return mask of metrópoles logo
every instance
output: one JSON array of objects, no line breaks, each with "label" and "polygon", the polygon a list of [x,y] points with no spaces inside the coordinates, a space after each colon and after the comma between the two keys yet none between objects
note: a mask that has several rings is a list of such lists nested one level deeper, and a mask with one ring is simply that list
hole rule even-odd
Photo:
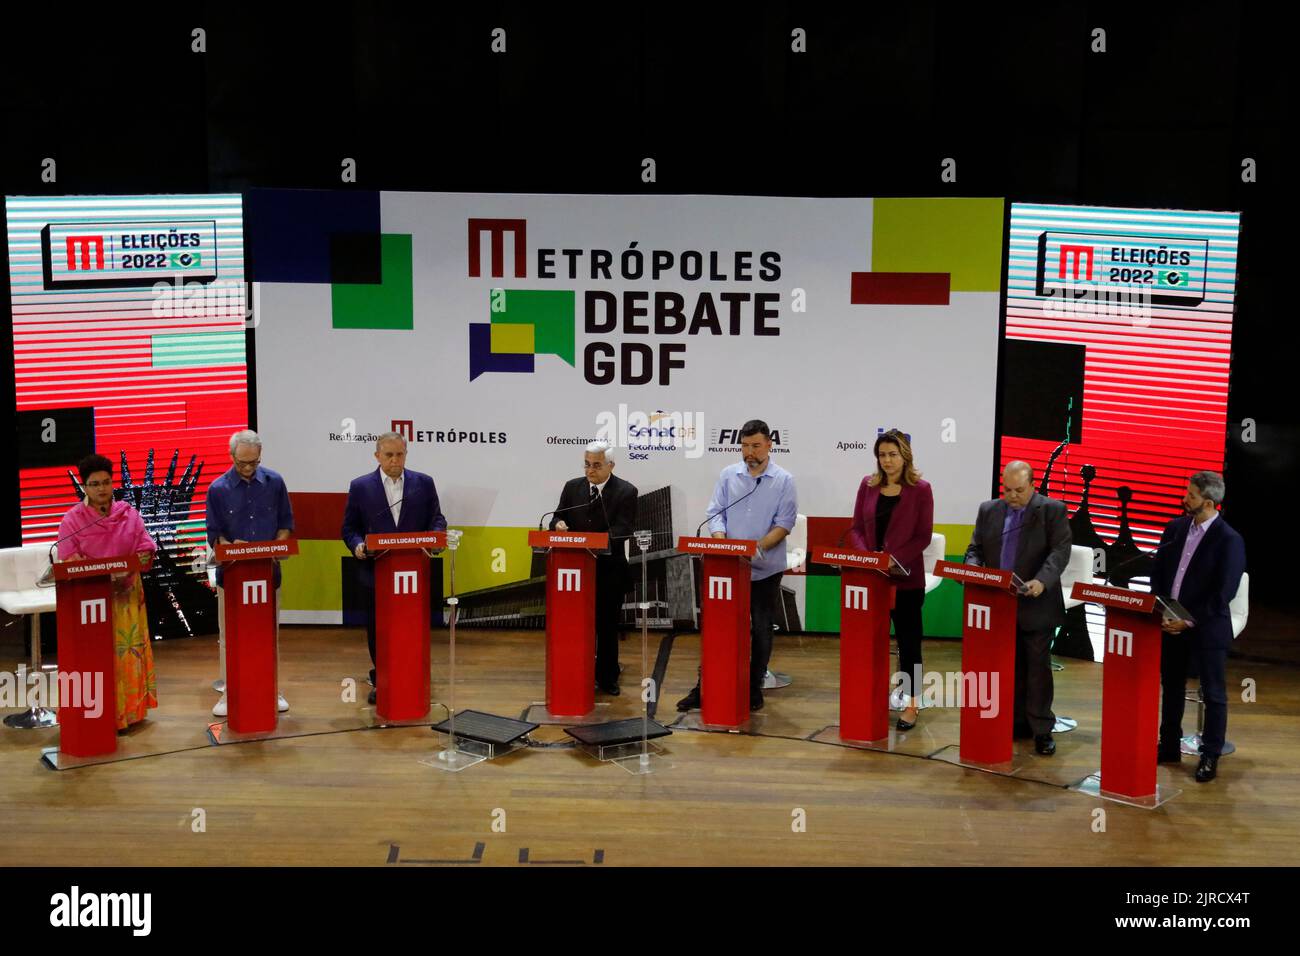
[{"label": "metr\u00f3poles logo", "polygon": [[[488,321],[469,324],[470,381],[486,373],[533,373],[538,355],[554,355],[575,368],[577,357],[576,329],[580,310],[585,337],[582,368],[585,381],[598,385],[670,385],[673,371],[686,368],[687,339],[691,336],[780,336],[780,291],[723,290],[624,289],[622,283],[654,286],[689,283],[775,283],[782,277],[781,256],[778,252],[641,249],[635,239],[623,250],[588,248],[537,248],[535,280],[583,281],[612,288],[588,288],[579,295],[576,289],[507,289],[485,285]],[[489,246],[489,278],[506,278],[506,235],[512,239],[512,278],[528,279],[529,254],[526,219],[474,218],[467,219],[468,278],[483,279],[481,246],[486,235]],[[659,342],[637,341],[638,336],[668,338]],[[599,338],[621,331],[622,341]]]}]

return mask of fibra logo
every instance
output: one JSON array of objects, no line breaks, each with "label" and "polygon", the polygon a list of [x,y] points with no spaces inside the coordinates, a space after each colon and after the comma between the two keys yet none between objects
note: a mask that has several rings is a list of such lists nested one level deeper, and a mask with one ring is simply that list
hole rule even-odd
[{"label": "fibra logo", "polygon": [[[716,453],[738,453],[741,449],[741,431],[739,427],[714,429],[710,433],[709,451]],[[771,453],[790,453],[790,434],[788,429],[769,426],[772,445]]]},{"label": "fibra logo", "polygon": [[[470,382],[487,372],[504,373],[531,373],[535,371],[535,355],[552,354],[575,368],[576,296],[574,290],[553,290],[507,289],[495,287],[486,289],[488,322],[472,322],[469,326],[469,348]],[[512,279],[527,279],[527,221],[523,219],[469,218],[468,223],[468,278],[482,278],[482,245],[486,239],[489,247],[489,269],[491,278],[504,278],[506,269],[505,238],[509,234],[513,244]]]}]

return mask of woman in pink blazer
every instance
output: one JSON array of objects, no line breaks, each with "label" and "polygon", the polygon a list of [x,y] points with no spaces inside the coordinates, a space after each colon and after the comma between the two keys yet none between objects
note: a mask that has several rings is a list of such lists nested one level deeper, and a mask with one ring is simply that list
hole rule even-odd
[{"label": "woman in pink blazer", "polygon": [[933,499],[931,487],[914,467],[911,445],[907,437],[895,428],[878,436],[874,446],[877,470],[863,479],[857,493],[850,539],[853,547],[869,551],[885,551],[893,555],[910,575],[896,579],[895,605],[891,613],[898,649],[905,708],[897,722],[897,728],[904,731],[912,729],[919,718],[918,705],[921,677],[922,610],[925,588],[923,553],[931,541],[933,525]]}]

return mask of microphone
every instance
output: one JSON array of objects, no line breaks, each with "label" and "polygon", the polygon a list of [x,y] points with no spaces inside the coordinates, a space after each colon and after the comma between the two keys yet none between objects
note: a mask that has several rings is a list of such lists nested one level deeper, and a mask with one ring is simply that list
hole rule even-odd
[{"label": "microphone", "polygon": [[[1155,560],[1156,556],[1176,543],[1177,538],[1171,538],[1168,542],[1157,543],[1157,547],[1150,552],[1141,552],[1122,561],[1113,568],[1108,567],[1105,572],[1104,579],[1108,583],[1115,574],[1124,568],[1144,559]],[[1184,536],[1183,543],[1187,540]]]},{"label": "microphone", "polygon": [[712,515],[707,515],[697,528],[695,537],[699,537],[704,525],[710,522],[712,518],[722,516],[733,506],[737,504],[756,492],[761,485],[761,482],[766,475],[757,476],[755,487],[744,495],[722,508],[722,510]]},{"label": "microphone", "polygon": [[537,531],[544,530],[543,526],[546,519],[555,515],[564,513],[582,508],[589,507],[590,501],[544,513],[539,519]]},{"label": "microphone", "polygon": [[91,528],[111,518],[118,521],[126,513],[121,511],[114,512],[110,506],[110,511],[66,536],[59,538],[50,545],[48,553],[49,566],[42,573],[37,581],[38,586],[47,586],[52,580],[52,569],[56,556],[56,550],[59,544],[71,539]]},{"label": "microphone", "polygon": [[[1039,512],[1030,515],[1028,520],[1023,522],[1019,527],[1020,532],[1024,532],[1033,526],[1033,522],[1037,519]],[[1005,537],[1014,529],[1012,528],[1006,528],[998,537],[995,542],[999,549],[999,561],[1001,544]],[[996,565],[979,565],[977,566],[996,567]],[[1005,569],[1012,570],[1014,576],[1014,569]]]},{"label": "microphone", "polygon": [[[850,524],[841,535],[837,541],[836,548],[843,547],[844,539],[855,529],[851,520]],[[874,525],[876,518],[875,512],[864,518],[864,530],[870,525]]]},{"label": "microphone", "polygon": [[[367,524],[371,523],[380,516],[387,512],[391,515],[391,509],[403,503],[406,497],[404,496],[395,502],[376,511],[367,518]],[[361,543],[364,549],[364,535]],[[369,552],[367,548],[367,556],[369,556]]]}]

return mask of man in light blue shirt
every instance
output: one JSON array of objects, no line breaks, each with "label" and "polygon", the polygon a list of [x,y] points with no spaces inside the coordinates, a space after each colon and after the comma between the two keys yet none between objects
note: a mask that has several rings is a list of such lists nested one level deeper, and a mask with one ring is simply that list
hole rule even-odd
[{"label": "man in light blue shirt", "polygon": [[[750,420],[741,429],[742,462],[727,466],[720,474],[708,510],[712,537],[757,540],[757,550],[751,562],[750,613],[751,619],[750,676],[750,709],[755,712],[763,707],[762,686],[772,651],[773,627],[782,574],[786,568],[786,538],[795,525],[797,513],[796,489],[793,476],[770,459],[772,444],[769,426],[761,420]],[[679,711],[686,711],[700,707],[700,687],[698,681],[696,687],[676,705]]]}]

